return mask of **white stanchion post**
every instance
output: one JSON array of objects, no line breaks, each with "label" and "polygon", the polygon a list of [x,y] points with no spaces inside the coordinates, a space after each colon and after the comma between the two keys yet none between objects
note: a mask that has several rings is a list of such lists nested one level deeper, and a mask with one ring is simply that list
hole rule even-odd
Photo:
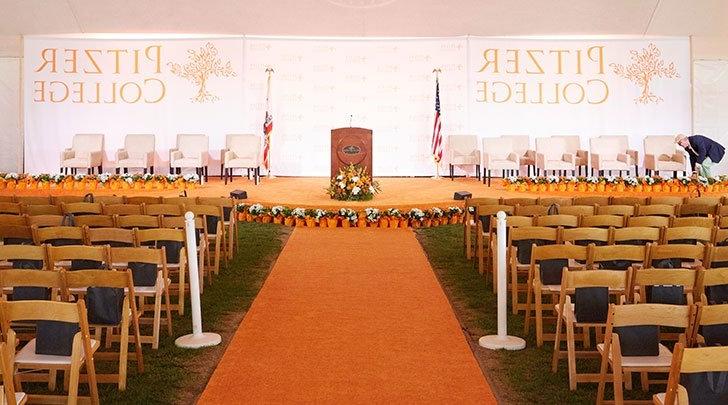
[{"label": "white stanchion post", "polygon": [[525,340],[521,338],[507,335],[507,290],[506,267],[506,213],[500,210],[496,215],[497,219],[497,279],[498,283],[497,296],[497,320],[498,326],[497,335],[492,335],[484,336],[479,339],[479,345],[486,348],[494,350],[500,349],[513,350],[520,350],[525,348]]},{"label": "white stanchion post", "polygon": [[190,285],[190,298],[192,318],[193,333],[179,337],[175,341],[176,346],[184,348],[200,348],[218,345],[221,341],[221,335],[214,333],[203,333],[202,328],[202,322],[200,298],[199,270],[197,256],[197,245],[195,233],[194,214],[188,211],[185,215],[186,246]]}]

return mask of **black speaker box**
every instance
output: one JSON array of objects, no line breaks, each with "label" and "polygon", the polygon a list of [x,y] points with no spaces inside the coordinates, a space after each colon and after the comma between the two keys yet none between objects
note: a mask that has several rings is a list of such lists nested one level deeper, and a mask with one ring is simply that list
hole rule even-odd
[{"label": "black speaker box", "polygon": [[466,198],[470,198],[472,197],[472,193],[465,191],[459,191],[454,193],[454,199],[457,200],[465,200]]},{"label": "black speaker box", "polygon": [[247,199],[247,192],[243,190],[234,190],[230,192],[230,197],[238,200]]}]

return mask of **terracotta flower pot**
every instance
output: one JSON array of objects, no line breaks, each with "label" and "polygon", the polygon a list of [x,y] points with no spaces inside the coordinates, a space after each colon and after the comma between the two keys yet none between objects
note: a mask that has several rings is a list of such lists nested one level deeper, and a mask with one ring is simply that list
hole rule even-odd
[{"label": "terracotta flower pot", "polygon": [[549,183],[547,186],[547,190],[550,192],[552,192],[556,191],[557,185],[554,183]]},{"label": "terracotta flower pot", "polygon": [[427,218],[422,221],[422,227],[427,228],[431,227],[432,223],[432,219]]},{"label": "terracotta flower pot", "polygon": [[588,188],[587,184],[583,183],[579,183],[578,186],[578,191],[584,193],[582,192],[586,192]]},{"label": "terracotta flower pot", "polygon": [[284,225],[288,226],[292,226],[294,223],[294,218],[292,217],[288,217],[284,218]]},{"label": "terracotta flower pot", "polygon": [[421,227],[421,222],[420,220],[412,219],[410,223],[412,228],[417,229]]},{"label": "terracotta flower pot", "polygon": [[528,186],[528,190],[531,192],[538,192],[538,188],[539,188],[538,184],[531,184]]},{"label": "terracotta flower pot", "polygon": [[370,222],[368,223],[369,227],[374,228],[378,228],[379,226],[379,222]]},{"label": "terracotta flower pot", "polygon": [[282,224],[283,222],[283,217],[279,215],[273,217],[273,223],[276,224]]},{"label": "terracotta flower pot", "polygon": [[576,185],[573,183],[570,183],[566,184],[566,191],[569,192],[574,192],[576,188]]},{"label": "terracotta flower pot", "polygon": [[517,186],[516,185],[511,183],[506,186],[506,190],[510,192],[514,192],[517,188]]},{"label": "terracotta flower pot", "polygon": [[388,228],[389,226],[389,219],[387,218],[382,217],[379,221],[379,227],[384,228]]},{"label": "terracotta flower pot", "polygon": [[238,221],[245,221],[246,217],[246,214],[243,212],[239,212],[238,211],[237,216]]},{"label": "terracotta flower pot", "polygon": [[338,225],[338,218],[334,217],[330,217],[326,219],[327,221],[327,226],[330,228],[336,228]]},{"label": "terracotta flower pot", "polygon": [[518,191],[521,192],[526,192],[528,188],[526,184],[521,183],[521,184],[518,185]]},{"label": "terracotta flower pot", "polygon": [[266,224],[271,222],[272,221],[272,217],[271,216],[266,214],[261,217],[261,222]]},{"label": "terracotta flower pot", "polygon": [[351,226],[351,221],[348,219],[344,218],[343,220],[342,218],[341,224],[343,228],[350,228]]},{"label": "terracotta flower pot", "polygon": [[603,183],[598,183],[596,186],[596,191],[599,192],[605,192],[606,190],[606,185]]},{"label": "terracotta flower pot", "polygon": [[407,228],[409,224],[409,220],[405,218],[401,218],[399,221],[399,227],[402,228]]},{"label": "terracotta flower pot", "polygon": [[306,218],[305,220],[306,226],[311,228],[316,227],[316,223],[315,219],[311,218]]},{"label": "terracotta flower pot", "polygon": [[548,188],[546,184],[539,184],[538,187],[538,191],[541,192],[546,192]]},{"label": "terracotta flower pot", "polygon": [[394,218],[394,217],[389,219],[389,228],[398,228],[400,222],[398,218]]},{"label": "terracotta flower pot", "polygon": [[450,219],[449,223],[452,224],[458,224],[460,222],[460,218],[458,214],[454,214]]},{"label": "terracotta flower pot", "polygon": [[359,218],[357,221],[357,227],[361,228],[365,228],[367,224],[366,219],[362,218]]},{"label": "terracotta flower pot", "polygon": [[625,185],[622,183],[620,183],[616,185],[615,190],[618,192],[624,192],[625,190]]},{"label": "terracotta flower pot", "polygon": [[306,223],[305,219],[299,218],[295,218],[295,227],[303,227],[307,224]]},{"label": "terracotta flower pot", "polygon": [[563,192],[567,191],[567,185],[563,183],[560,183],[557,188],[559,192]]}]

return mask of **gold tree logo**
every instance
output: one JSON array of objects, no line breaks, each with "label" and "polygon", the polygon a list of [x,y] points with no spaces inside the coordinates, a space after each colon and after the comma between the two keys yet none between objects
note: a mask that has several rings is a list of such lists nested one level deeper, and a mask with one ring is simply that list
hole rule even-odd
[{"label": "gold tree logo", "polygon": [[666,64],[664,60],[660,58],[662,52],[651,42],[646,49],[645,47],[639,52],[635,50],[630,50],[632,64],[624,65],[612,63],[609,65],[613,70],[614,73],[635,83],[641,90],[640,96],[634,99],[635,103],[649,104],[650,103],[658,103],[664,99],[650,92],[650,83],[655,78],[680,78],[673,63]]},{"label": "gold tree logo", "polygon": [[212,43],[208,42],[196,52],[193,48],[188,50],[188,62],[183,65],[176,63],[169,62],[168,65],[172,73],[193,83],[197,88],[197,94],[191,100],[198,103],[213,102],[220,98],[207,90],[208,79],[212,76],[223,77],[233,77],[237,75],[232,69],[230,60],[225,65],[218,56],[218,50]]}]

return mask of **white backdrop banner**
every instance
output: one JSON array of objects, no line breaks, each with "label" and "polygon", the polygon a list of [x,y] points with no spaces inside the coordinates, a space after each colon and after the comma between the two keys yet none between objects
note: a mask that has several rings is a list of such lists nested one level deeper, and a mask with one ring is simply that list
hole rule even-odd
[{"label": "white backdrop banner", "polygon": [[555,135],[581,135],[582,148],[589,150],[589,138],[601,135],[628,135],[632,149],[643,150],[642,139],[648,135],[674,135],[680,132],[688,134],[691,129],[691,90],[690,47],[688,38],[562,40],[470,38],[469,55],[469,83],[470,129],[484,137],[505,135],[528,134],[531,138]]},{"label": "white backdrop banner", "polygon": [[[25,171],[58,171],[59,152],[70,145],[73,133],[104,133],[107,167],[127,133],[154,133],[157,137],[157,167],[165,173],[169,148],[174,146],[177,133],[203,133],[209,135],[211,148],[211,173],[217,173],[225,133],[262,133],[265,108],[266,67],[273,68],[272,106],[273,122],[271,164],[274,175],[329,176],[330,129],[348,126],[371,128],[374,134],[373,173],[377,176],[433,175],[435,171],[430,148],[434,111],[434,68],[440,68],[440,93],[444,135],[465,133],[488,137],[506,134],[528,134],[534,136],[581,134],[584,148],[588,148],[588,138],[604,134],[630,135],[631,146],[640,150],[644,135],[686,133],[691,130],[689,40],[685,38],[609,39],[437,38],[379,38],[375,39],[235,37],[144,39],[57,37],[27,37],[25,41]],[[200,58],[230,69],[202,76]]]},{"label": "white backdrop banner", "polygon": [[[726,107],[728,103],[728,60],[696,60],[693,65],[694,73],[694,131],[699,134],[703,134],[717,141],[723,145],[728,145],[728,111]],[[728,174],[728,159],[724,158],[713,170],[713,174]]]},{"label": "white backdrop banner", "polygon": [[70,146],[74,133],[104,133],[105,151],[104,166],[108,167],[117,149],[123,147],[125,133],[155,133],[157,153],[155,160],[158,173],[166,173],[169,159],[168,149],[175,147],[177,133],[201,133],[210,136],[211,166],[219,160],[219,151],[224,145],[224,134],[243,130],[244,101],[243,92],[243,38],[143,39],[115,39],[26,37],[24,50],[25,150],[25,170],[30,173],[59,171],[59,152]]}]

